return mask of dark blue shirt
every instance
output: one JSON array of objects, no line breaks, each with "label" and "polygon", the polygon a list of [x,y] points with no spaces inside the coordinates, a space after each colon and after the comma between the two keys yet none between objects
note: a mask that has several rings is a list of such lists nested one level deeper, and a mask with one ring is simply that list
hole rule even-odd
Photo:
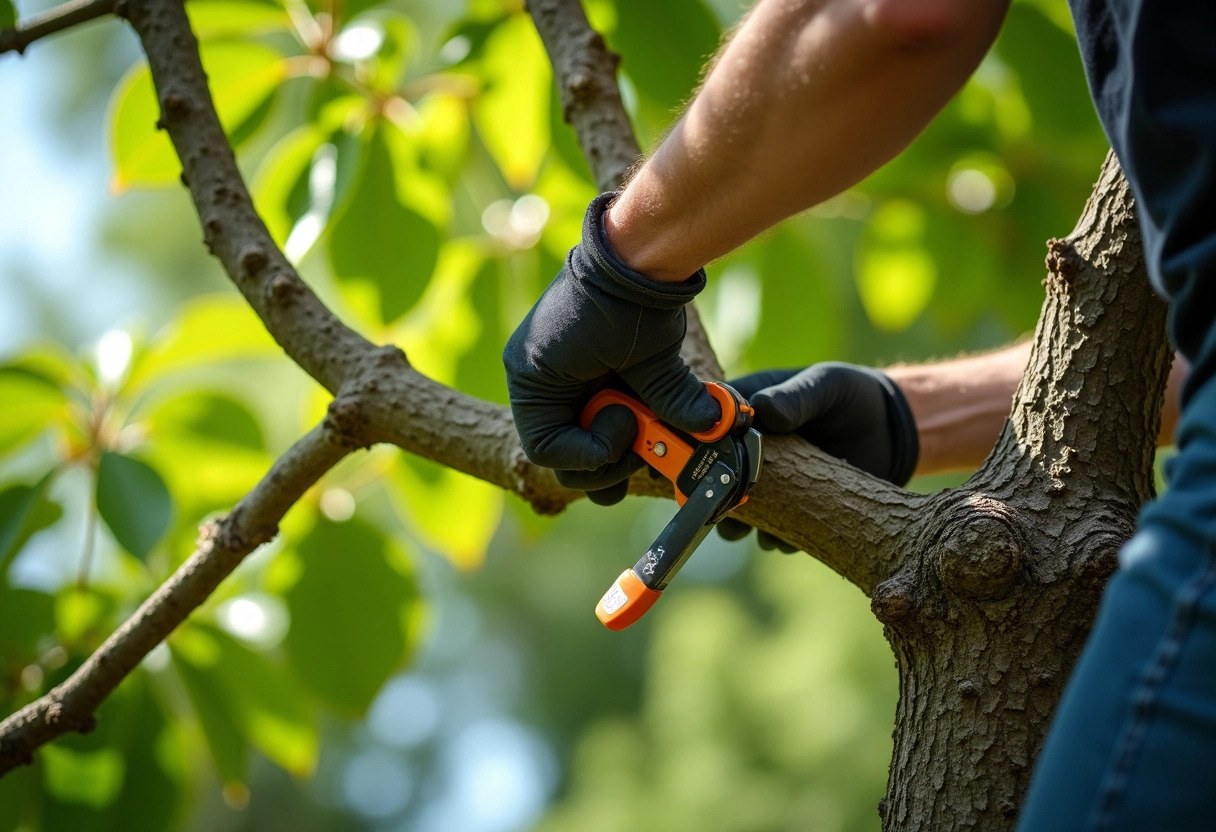
[{"label": "dark blue shirt", "polygon": [[1169,330],[1177,350],[1193,364],[1183,395],[1184,403],[1216,373],[1216,201],[1216,0],[1070,0],[1082,59],[1099,117],[1133,191],[1143,233],[1146,264],[1153,284],[1170,301]]}]

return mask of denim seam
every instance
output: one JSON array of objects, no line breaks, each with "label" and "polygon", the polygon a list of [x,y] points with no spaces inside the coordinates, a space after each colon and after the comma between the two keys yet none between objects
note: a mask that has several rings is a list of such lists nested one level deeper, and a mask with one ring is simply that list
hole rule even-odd
[{"label": "denim seam", "polygon": [[1170,628],[1160,642],[1151,661],[1133,695],[1133,714],[1116,745],[1110,771],[1106,777],[1097,803],[1086,829],[1095,832],[1110,828],[1115,818],[1118,801],[1125,793],[1136,758],[1146,738],[1162,686],[1181,654],[1182,643],[1192,629],[1199,604],[1206,592],[1216,585],[1216,557],[1211,557],[1213,545],[1209,543],[1209,552],[1204,566],[1192,577],[1176,607]]}]

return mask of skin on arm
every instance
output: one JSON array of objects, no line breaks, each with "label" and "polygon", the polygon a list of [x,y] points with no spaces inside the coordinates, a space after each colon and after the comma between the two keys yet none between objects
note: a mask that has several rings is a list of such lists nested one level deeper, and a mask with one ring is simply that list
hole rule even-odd
[{"label": "skin on arm", "polygon": [[962,86],[995,39],[1009,0],[760,0],[717,57],[700,91],[652,157],[642,166],[604,218],[609,240],[626,265],[658,281],[677,282],[783,219],[835,195],[864,178],[902,150]]},{"label": "skin on arm", "polygon": [[[1023,342],[991,353],[926,365],[890,367],[883,371],[900,387],[915,418],[920,449],[916,475],[977,468],[994,446],[1010,410],[1011,400],[1028,362],[1031,349],[1031,342]],[[1158,446],[1171,444],[1179,410],[1179,397],[1187,368],[1181,356],[1176,355],[1168,381],[1158,441]]]}]

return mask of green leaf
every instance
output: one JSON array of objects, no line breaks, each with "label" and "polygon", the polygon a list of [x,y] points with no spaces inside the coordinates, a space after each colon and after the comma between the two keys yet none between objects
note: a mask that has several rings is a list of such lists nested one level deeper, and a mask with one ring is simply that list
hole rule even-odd
[{"label": "green leaf", "polygon": [[378,530],[357,520],[339,524],[322,519],[300,543],[297,554],[303,566],[299,580],[285,593],[292,621],[285,642],[286,653],[297,675],[324,701],[345,712],[359,714],[366,710],[383,684],[405,662],[413,633],[411,624],[419,600],[412,575],[405,574],[401,556],[391,557],[390,543]]},{"label": "green leaf", "polygon": [[195,516],[215,508],[230,505],[256,484],[270,464],[261,425],[243,404],[227,396],[206,392],[192,392],[167,400],[148,415],[146,421],[151,441],[150,459],[165,478],[183,516]]},{"label": "green leaf", "polygon": [[47,745],[41,751],[44,770],[44,786],[51,796],[68,803],[80,804],[99,811],[116,798],[122,785],[125,766],[122,755],[117,748],[105,748],[91,752],[78,752],[56,745]]},{"label": "green leaf", "polygon": [[5,585],[8,565],[33,535],[58,521],[63,513],[60,505],[47,499],[47,492],[55,473],[51,470],[34,486],[14,485],[0,491],[0,586]]},{"label": "green leaf", "polygon": [[81,587],[70,585],[61,589],[56,596],[54,613],[56,633],[64,644],[72,645],[108,631],[110,627],[110,617],[116,609],[116,602],[114,597],[93,587]]},{"label": "green leaf", "polygon": [[17,671],[24,665],[37,659],[41,641],[55,632],[54,597],[39,591],[21,588],[17,589],[8,588],[0,584],[0,656],[4,663],[1,669],[9,673]]},{"label": "green leaf", "polygon": [[136,358],[127,383],[127,389],[137,391],[174,375],[204,366],[241,360],[262,359],[282,356],[282,352],[250,307],[240,296],[233,293],[196,297],[182,307],[173,321],[158,333],[146,349]]},{"label": "green leaf", "polygon": [[65,419],[67,412],[67,399],[63,391],[47,379],[18,367],[8,366],[0,369],[0,402],[4,403],[0,410],[0,455],[10,452],[38,436],[51,426]]},{"label": "green leaf", "polygon": [[[111,139],[115,170],[111,186],[114,192],[121,193],[134,187],[160,187],[175,184],[179,177],[180,165],[168,137],[156,129],[160,111],[147,64],[141,63],[131,69],[118,84],[110,105]],[[205,44],[201,47],[202,60],[216,107],[225,130],[231,131],[253,113],[286,76],[286,61],[279,52],[256,43],[222,41]]]},{"label": "green leaf", "polygon": [[192,29],[202,42],[225,37],[241,36],[248,37],[289,30],[291,26],[290,18],[283,6],[246,0],[191,0],[186,6]]},{"label": "green leaf", "polygon": [[653,100],[664,110],[670,111],[692,96],[705,63],[718,47],[720,32],[716,19],[700,0],[617,0],[615,7],[620,20],[609,42],[622,54],[622,68],[636,84],[639,91]]},{"label": "green leaf", "polygon": [[504,20],[486,39],[481,65],[487,87],[478,97],[474,110],[474,120],[483,143],[512,187],[521,190],[528,188],[535,179],[549,144],[549,100],[551,93],[551,68],[534,26],[526,14],[516,14]]},{"label": "green leaf", "polygon": [[245,779],[249,744],[227,691],[220,680],[218,669],[221,658],[221,648],[210,635],[193,626],[185,626],[173,635],[168,643],[174,666],[193,707],[217,770],[225,782],[241,782]]},{"label": "green leaf", "polygon": [[260,166],[252,187],[252,194],[255,204],[277,245],[284,247],[295,224],[311,207],[308,188],[309,173],[318,149],[325,142],[325,133],[309,123],[284,135],[270,150]]},{"label": "green leaf", "polygon": [[428,207],[412,187],[411,179],[420,174],[416,165],[410,163],[401,133],[390,125],[382,124],[371,135],[364,149],[364,165],[347,207],[333,224],[329,248],[331,260],[336,275],[342,283],[369,284],[377,290],[382,323],[391,323],[415,305],[425,290],[437,261],[441,236],[434,219],[423,214]]},{"label": "green leaf", "polygon": [[168,529],[173,509],[172,499],[162,478],[152,467],[141,461],[119,453],[103,452],[98,469],[96,495],[98,511],[120,544],[129,552],[143,560]]},{"label": "green leaf", "polygon": [[17,18],[15,8],[10,0],[0,0],[0,29],[10,29],[15,27]]},{"label": "green leaf", "polygon": [[923,209],[914,203],[904,200],[891,200],[880,207],[872,216],[858,248],[856,271],[858,289],[868,317],[878,328],[891,332],[899,332],[907,328],[923,311],[931,298],[937,279],[936,263],[925,245],[927,220]]},{"label": "green leaf", "polygon": [[470,571],[480,566],[501,517],[503,503],[502,490],[481,480],[421,458],[401,455],[399,463],[393,470],[391,495],[395,505],[412,531],[426,543],[442,553],[453,565],[464,571]]},{"label": "green leaf", "polygon": [[194,624],[194,628],[210,637],[219,651],[218,661],[210,669],[229,701],[231,710],[248,740],[271,760],[297,777],[307,777],[314,771],[319,749],[319,739],[315,717],[289,676],[268,655],[255,652],[223,631],[203,624]]}]

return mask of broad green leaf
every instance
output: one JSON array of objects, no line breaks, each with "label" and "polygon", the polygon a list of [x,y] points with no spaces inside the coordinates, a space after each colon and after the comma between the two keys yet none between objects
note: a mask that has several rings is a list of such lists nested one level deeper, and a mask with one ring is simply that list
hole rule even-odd
[{"label": "broad green leaf", "polygon": [[55,472],[48,473],[33,486],[20,484],[11,486],[0,492],[0,586],[5,585],[8,565],[34,534],[58,521],[63,514],[61,506],[47,498],[47,492]]},{"label": "broad green leaf", "polygon": [[496,530],[501,517],[503,502],[502,490],[483,481],[424,459],[403,455],[393,472],[391,493],[395,505],[412,531],[426,544],[441,552],[454,565],[465,572],[475,569],[483,562],[488,545]]},{"label": "broad green leaf", "polygon": [[285,9],[279,5],[248,0],[192,0],[185,5],[192,28],[199,39],[204,42],[224,37],[248,37],[289,30],[291,26],[291,20]]},{"label": "broad green leaf", "polygon": [[92,587],[80,587],[72,585],[61,589],[55,597],[55,630],[60,640],[66,644],[76,644],[104,634],[110,629],[110,618],[116,607],[115,597]]},{"label": "broad green leaf", "polygon": [[309,173],[318,149],[325,143],[325,133],[309,123],[284,135],[270,150],[260,166],[252,187],[252,194],[255,204],[277,245],[284,248],[295,224],[312,207],[309,192]]},{"label": "broad green leaf", "polygon": [[147,348],[136,359],[127,383],[128,390],[137,391],[169,376],[207,365],[240,360],[259,359],[282,356],[282,352],[250,307],[237,294],[219,294],[196,297],[183,307],[172,322],[157,334]]},{"label": "broad green leaf", "polygon": [[127,693],[126,713],[121,721],[122,734],[117,738],[125,764],[122,792],[109,808],[109,817],[99,823],[100,829],[121,829],[125,832],[160,832],[174,827],[175,816],[179,815],[179,803],[184,796],[185,764],[182,759],[184,754],[169,723],[165,712],[153,693],[142,672],[137,672],[122,684]]},{"label": "broad green leaf", "polygon": [[[360,66],[360,76],[369,87],[390,96],[397,91],[405,75],[407,67],[415,60],[418,51],[419,31],[413,20],[398,12],[388,9],[383,9],[355,20],[349,28],[373,28],[379,31],[382,39],[379,49],[372,57],[358,62]],[[342,43],[343,34],[339,34],[338,45]]]},{"label": "broad green leaf", "polygon": [[639,92],[655,101],[662,109],[670,111],[692,96],[705,63],[718,47],[720,32],[716,19],[701,0],[665,0],[659,3],[648,0],[617,0],[615,6],[619,23],[609,41],[622,54],[622,68],[636,84]]},{"label": "broad green leaf", "polygon": [[204,624],[193,624],[193,628],[211,639],[218,651],[217,661],[206,670],[214,677],[226,698],[242,732],[248,740],[271,760],[297,777],[309,776],[315,767],[319,746],[319,740],[315,718],[284,669],[273,661],[269,655],[256,652],[222,631]]},{"label": "broad green leaf", "polygon": [[467,155],[470,127],[468,102],[464,98],[454,95],[437,93],[426,96],[417,106],[419,119],[413,129],[422,151],[422,164],[446,177],[456,177]]},{"label": "broad green leaf", "polygon": [[12,832],[21,829],[21,820],[27,802],[36,800],[41,786],[33,779],[40,773],[32,766],[18,766],[0,779],[0,832]]},{"label": "broad green leaf", "polygon": [[105,748],[90,752],[77,752],[58,745],[47,745],[40,751],[44,767],[44,785],[49,794],[62,801],[84,805],[96,810],[103,809],[117,797],[121,788],[125,769],[123,758],[119,750],[114,748]]},{"label": "broad green leaf", "polygon": [[303,565],[300,579],[285,593],[292,621],[284,646],[297,675],[323,700],[346,713],[363,713],[384,683],[404,662],[413,637],[411,624],[419,601],[413,577],[405,573],[401,555],[393,555],[390,542],[378,530],[356,519],[340,524],[321,519],[299,545],[297,554]]},{"label": "broad green leaf", "polygon": [[11,0],[0,0],[0,29],[7,28],[14,28],[17,20],[16,12]]},{"label": "broad green leaf", "polygon": [[419,169],[407,159],[397,128],[382,123],[370,136],[364,150],[364,165],[346,208],[335,221],[331,233],[329,251],[335,274],[342,283],[371,285],[378,294],[381,320],[385,323],[394,321],[415,305],[425,290],[437,260],[441,235],[433,220],[422,212],[430,206],[422,204],[411,186],[411,177],[421,176]]},{"label": "broad green leaf", "polygon": [[166,400],[146,416],[146,423],[151,441],[150,459],[165,478],[183,516],[194,516],[212,509],[232,504],[257,483],[271,464],[261,426],[245,405],[227,396],[208,392],[192,392]]},{"label": "broad green leaf", "polygon": [[21,588],[8,588],[0,584],[0,663],[0,668],[10,673],[18,672],[21,666],[36,659],[39,654],[40,642],[54,633],[54,597],[42,592]]},{"label": "broad green leaf", "polygon": [[187,626],[175,633],[168,642],[174,666],[191,703],[218,772],[225,782],[242,782],[246,775],[249,741],[243,730],[238,716],[219,676],[221,650],[213,638],[196,627]]},{"label": "broad green leaf", "polygon": [[103,452],[98,468],[96,498],[98,511],[117,540],[126,550],[143,560],[168,529],[173,509],[172,499],[162,478],[151,466],[130,456],[112,452]]},{"label": "broad green leaf", "polygon": [[474,119],[480,137],[509,184],[518,190],[526,189],[534,181],[549,144],[549,98],[551,94],[551,68],[534,26],[526,14],[514,14],[496,27],[486,41],[481,65],[486,87],[476,100]]},{"label": "broad green leaf", "polygon": [[66,416],[67,400],[63,391],[39,376],[16,367],[0,368],[0,423],[0,455],[7,453],[33,439],[50,427],[62,421]]},{"label": "broad green leaf", "polygon": [[442,247],[433,278],[416,312],[408,317],[392,334],[394,342],[401,344],[411,358],[411,364],[426,376],[445,384],[452,384],[455,380],[457,363],[477,338],[480,324],[470,303],[469,286],[477,275],[485,255],[474,242],[466,239],[450,241]]},{"label": "broad green leaf", "polygon": [[[119,83],[110,104],[111,140],[115,171],[111,187],[114,192],[121,193],[134,187],[157,187],[175,184],[179,177],[180,165],[167,135],[155,129],[160,113],[150,74],[145,62],[132,67]],[[217,110],[225,130],[232,131],[259,106],[286,76],[286,61],[279,52],[256,43],[220,41],[202,45],[201,55]]]},{"label": "broad green leaf", "polygon": [[936,263],[924,245],[927,222],[923,208],[909,201],[893,200],[883,205],[874,213],[858,248],[856,268],[857,287],[867,314],[877,328],[897,333],[907,328],[924,310],[932,295],[937,279]]}]

